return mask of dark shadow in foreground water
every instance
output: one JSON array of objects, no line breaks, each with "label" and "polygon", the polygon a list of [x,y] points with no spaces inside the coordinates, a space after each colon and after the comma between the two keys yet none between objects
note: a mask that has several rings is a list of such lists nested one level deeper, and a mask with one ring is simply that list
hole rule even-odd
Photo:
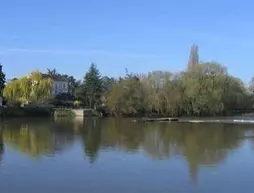
[{"label": "dark shadow in foreground water", "polygon": [[[253,132],[253,126],[249,126],[229,124],[208,124],[170,123],[135,124],[126,119],[121,120],[115,119],[69,121],[64,119],[53,122],[49,120],[34,121],[17,121],[7,122],[6,126],[2,132],[2,140],[0,134],[0,140],[9,146],[14,148],[33,158],[37,158],[41,156],[54,156],[62,153],[73,145],[75,140],[81,140],[84,150],[84,156],[88,158],[91,164],[100,158],[100,151],[120,150],[130,154],[141,153],[137,150],[142,150],[148,158],[158,160],[179,157],[183,158],[188,162],[190,177],[195,182],[198,175],[199,167],[203,165],[210,166],[214,166],[219,164],[228,157],[230,153],[240,147],[244,139],[242,137],[249,133]],[[0,150],[0,160],[3,150],[3,143]],[[253,138],[248,138],[252,143],[254,142]]]}]

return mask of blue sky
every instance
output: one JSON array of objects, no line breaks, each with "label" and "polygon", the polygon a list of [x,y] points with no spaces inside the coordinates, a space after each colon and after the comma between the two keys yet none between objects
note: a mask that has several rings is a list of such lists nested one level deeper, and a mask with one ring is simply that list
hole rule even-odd
[{"label": "blue sky", "polygon": [[207,61],[214,60],[228,67],[228,71],[232,74],[239,77],[247,83],[254,74],[254,35],[254,2],[245,0],[240,1],[232,0],[132,0],[125,1],[121,0],[11,0],[3,0],[0,4],[0,60],[3,64],[8,78],[22,76],[35,69],[44,71],[48,68],[56,68],[59,72],[71,74],[78,78],[83,77],[91,62],[95,62],[103,74],[111,76],[123,75],[126,67],[131,72],[146,72],[154,70],[180,71],[185,69],[191,44],[196,42],[199,46],[201,60]]}]

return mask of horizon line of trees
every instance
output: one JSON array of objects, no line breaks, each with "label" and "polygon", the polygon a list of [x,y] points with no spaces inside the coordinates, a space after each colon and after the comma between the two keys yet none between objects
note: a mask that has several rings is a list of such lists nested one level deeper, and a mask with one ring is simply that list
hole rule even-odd
[{"label": "horizon line of trees", "polygon": [[[226,67],[216,62],[199,62],[198,46],[194,44],[191,48],[187,71],[174,73],[167,71],[155,71],[144,74],[129,73],[126,69],[126,75],[122,77],[116,78],[102,76],[96,65],[92,63],[89,69],[84,76],[82,81],[76,79],[72,76],[58,73],[56,69],[48,70],[47,74],[52,77],[61,77],[68,81],[73,98],[81,102],[86,106],[93,108],[100,108],[102,105],[107,107],[112,113],[126,115],[149,114],[153,114],[177,116],[195,116],[222,115],[228,112],[243,110],[252,110],[254,99],[254,77],[252,79],[249,87],[246,87],[240,79],[229,74]],[[12,95],[3,94],[8,99],[16,99],[17,97],[14,91],[10,91],[16,89],[16,93],[21,94],[25,92],[17,92],[18,89],[11,85],[15,80],[7,84],[4,93],[11,93]],[[30,89],[26,88],[22,89],[26,91]],[[22,95],[17,98],[24,98]]]}]

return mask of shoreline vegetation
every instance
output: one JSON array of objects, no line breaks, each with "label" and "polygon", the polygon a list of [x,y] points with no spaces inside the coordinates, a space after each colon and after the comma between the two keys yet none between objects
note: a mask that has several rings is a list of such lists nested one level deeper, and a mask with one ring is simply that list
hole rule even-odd
[{"label": "shoreline vegetation", "polygon": [[[254,117],[254,114],[247,110],[237,111],[228,112],[227,114],[215,116],[182,116],[172,117],[166,114],[147,114],[143,113],[135,114],[123,114],[121,115],[113,114],[109,112],[105,113],[107,111],[105,110],[101,110],[87,109],[78,108],[80,109],[68,108],[62,108],[46,107],[48,106],[42,107],[16,107],[18,106],[6,107],[2,106],[1,108],[0,106],[0,117],[7,117],[5,118],[14,117],[22,117],[26,118],[33,117],[61,117],[66,118],[85,117],[83,118],[92,117],[115,117],[136,118],[137,122],[142,122],[146,119],[154,120],[156,122],[157,120],[164,119],[190,119],[194,120],[198,118],[212,118],[210,117],[217,118],[224,117],[224,118],[237,116],[240,117],[240,116],[245,117]],[[81,111],[82,114],[78,115]]]},{"label": "shoreline vegetation", "polygon": [[26,118],[31,117],[60,117],[73,118],[81,115],[76,115],[76,111],[82,111],[82,116],[85,117],[101,117],[102,115],[98,111],[91,109],[79,109],[63,108],[43,107],[32,107],[34,108],[28,107],[2,107],[4,106],[0,107],[0,117],[22,117]]},{"label": "shoreline vegetation", "polygon": [[[206,62],[199,62],[198,46],[194,44],[191,48],[186,70],[178,72],[174,72],[158,70],[146,73],[129,73],[127,69],[125,76],[117,77],[102,76],[99,70],[95,64],[91,64],[90,68],[85,74],[83,80],[77,80],[72,76],[65,74],[58,73],[56,69],[48,70],[47,74],[36,71],[31,73],[27,76],[14,79],[5,84],[5,76],[2,72],[0,75],[0,89],[8,108],[4,110],[6,116],[38,116],[36,115],[52,116],[52,110],[47,110],[42,108],[31,109],[27,109],[20,107],[14,108],[11,103],[23,104],[31,104],[29,103],[48,105],[57,108],[64,106],[68,108],[81,109],[92,109],[94,116],[112,116],[135,117],[206,117],[229,116],[254,112],[254,76],[251,80],[249,86],[238,78],[230,74],[225,66],[217,62],[210,61]],[[68,93],[61,93],[56,96],[52,94],[52,84],[56,79],[68,82]],[[71,111],[63,110],[59,110],[58,115],[62,117],[73,116]]]},{"label": "shoreline vegetation", "polygon": [[15,107],[2,107],[4,106],[0,107],[0,116],[3,117],[51,117],[53,114],[53,109],[51,108],[42,108],[44,107],[37,108],[33,108]]}]

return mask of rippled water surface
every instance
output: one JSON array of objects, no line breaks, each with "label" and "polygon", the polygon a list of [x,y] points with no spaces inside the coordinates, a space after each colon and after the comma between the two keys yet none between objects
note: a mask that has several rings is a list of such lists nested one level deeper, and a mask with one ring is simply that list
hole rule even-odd
[{"label": "rippled water surface", "polygon": [[120,193],[162,193],[166,192],[181,193],[226,193],[254,193],[253,183],[254,177],[254,126],[250,125],[194,123],[152,123],[148,124],[140,123],[133,123],[128,119],[123,120],[107,119],[87,121],[75,121],[61,120],[55,121],[43,119],[34,119],[28,120],[17,119],[1,121],[0,132],[0,193],[7,193],[33,192],[38,193]]}]

